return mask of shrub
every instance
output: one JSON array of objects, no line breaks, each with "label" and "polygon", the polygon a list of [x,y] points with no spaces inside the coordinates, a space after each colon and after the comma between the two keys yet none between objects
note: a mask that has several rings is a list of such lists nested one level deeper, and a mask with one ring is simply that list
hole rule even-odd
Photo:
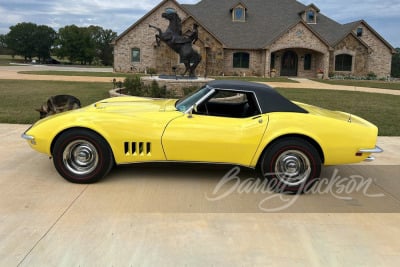
[{"label": "shrub", "polygon": [[197,90],[199,88],[194,86],[193,86],[191,87],[187,87],[183,88],[183,92],[184,96],[188,95]]},{"label": "shrub", "polygon": [[134,76],[125,78],[123,85],[123,86],[125,89],[127,94],[132,95],[138,96],[142,96],[144,95],[143,90],[143,86],[140,80],[140,77],[136,75]]},{"label": "shrub", "polygon": [[165,98],[167,95],[165,86],[160,88],[160,87],[156,81],[154,80],[153,80],[150,87],[150,95],[151,97],[160,98]]},{"label": "shrub", "polygon": [[147,74],[153,75],[157,73],[156,69],[154,68],[147,68]]},{"label": "shrub", "polygon": [[368,73],[367,76],[367,80],[376,80],[377,79],[377,75],[373,72],[372,71]]}]

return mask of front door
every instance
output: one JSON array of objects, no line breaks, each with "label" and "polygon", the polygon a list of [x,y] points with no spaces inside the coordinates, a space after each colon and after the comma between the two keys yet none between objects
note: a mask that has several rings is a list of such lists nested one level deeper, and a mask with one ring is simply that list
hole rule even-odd
[{"label": "front door", "polygon": [[167,160],[176,161],[210,162],[233,163],[249,166],[254,155],[258,147],[268,123],[268,115],[264,114],[245,118],[234,118],[194,114],[192,117],[184,116],[175,119],[168,124],[162,138],[162,142]]},{"label": "front door", "polygon": [[297,76],[298,60],[297,54],[295,52],[291,51],[286,51],[283,56],[282,59],[281,66],[281,70],[280,75],[283,76]]}]

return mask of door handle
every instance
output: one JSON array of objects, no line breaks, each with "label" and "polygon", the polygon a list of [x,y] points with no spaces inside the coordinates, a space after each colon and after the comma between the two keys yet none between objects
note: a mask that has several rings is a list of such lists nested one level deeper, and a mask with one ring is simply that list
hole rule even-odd
[{"label": "door handle", "polygon": [[257,116],[256,116],[251,119],[255,120],[258,119],[258,121],[260,124],[264,121],[263,120],[261,115]]}]

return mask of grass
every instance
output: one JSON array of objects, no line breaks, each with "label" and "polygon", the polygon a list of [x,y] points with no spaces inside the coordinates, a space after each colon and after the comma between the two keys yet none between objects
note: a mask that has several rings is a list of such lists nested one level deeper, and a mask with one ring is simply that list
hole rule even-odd
[{"label": "grass", "polygon": [[378,126],[380,136],[400,136],[400,124],[398,122],[400,111],[400,96],[372,93],[367,93],[348,91],[322,90],[301,89],[281,88],[277,89],[282,95],[294,101],[298,101],[333,110],[338,110],[351,113],[359,116],[373,123]]},{"label": "grass", "polygon": [[13,59],[11,55],[0,55],[0,66],[10,66],[10,62],[18,63],[22,63],[24,62],[24,58],[19,56],[15,56]]},{"label": "grass", "polygon": [[35,109],[40,107],[45,102],[49,96],[60,94],[70,94],[79,98],[83,106],[108,97],[108,90],[112,87],[111,83],[95,83],[73,82],[45,81],[11,80],[0,80],[0,123],[32,123],[38,120],[40,114]]},{"label": "grass", "polygon": [[[67,82],[51,81],[0,80],[0,123],[33,123],[39,118],[39,114],[33,109],[39,108],[41,104],[45,102],[49,96],[59,94],[70,94],[79,98],[84,106],[108,97],[108,90],[112,88],[110,83],[103,83]],[[400,124],[397,123],[400,112],[400,97],[391,95],[344,91],[279,88],[278,91],[289,99],[306,103],[334,110],[339,110],[358,115],[377,125],[379,128],[381,136],[400,136]]]},{"label": "grass", "polygon": [[338,85],[344,85],[360,87],[367,87],[384,89],[399,90],[400,90],[400,82],[396,82],[376,81],[370,81],[350,80],[315,80],[315,81],[329,84]]}]

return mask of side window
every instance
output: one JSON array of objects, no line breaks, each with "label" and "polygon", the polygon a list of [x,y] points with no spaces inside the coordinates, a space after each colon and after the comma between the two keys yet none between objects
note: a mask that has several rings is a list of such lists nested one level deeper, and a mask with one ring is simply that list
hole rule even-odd
[{"label": "side window", "polygon": [[352,71],[352,56],[347,54],[340,54],[335,57],[335,71]]},{"label": "side window", "polygon": [[307,10],[307,23],[315,23],[316,21],[315,12],[313,10],[309,10],[308,12]]},{"label": "side window", "polygon": [[234,91],[218,90],[213,96],[199,106],[196,113],[200,114],[212,116],[218,116],[236,118],[244,118],[254,116],[260,114],[257,102],[253,93],[249,92],[238,92]]},{"label": "side window", "polygon": [[140,49],[138,48],[132,48],[131,53],[131,62],[140,62]]},{"label": "side window", "polygon": [[249,68],[249,65],[250,57],[249,53],[243,52],[237,52],[233,54],[233,68]]},{"label": "side window", "polygon": [[311,70],[311,66],[312,58],[311,54],[305,54],[304,57],[304,70]]}]

